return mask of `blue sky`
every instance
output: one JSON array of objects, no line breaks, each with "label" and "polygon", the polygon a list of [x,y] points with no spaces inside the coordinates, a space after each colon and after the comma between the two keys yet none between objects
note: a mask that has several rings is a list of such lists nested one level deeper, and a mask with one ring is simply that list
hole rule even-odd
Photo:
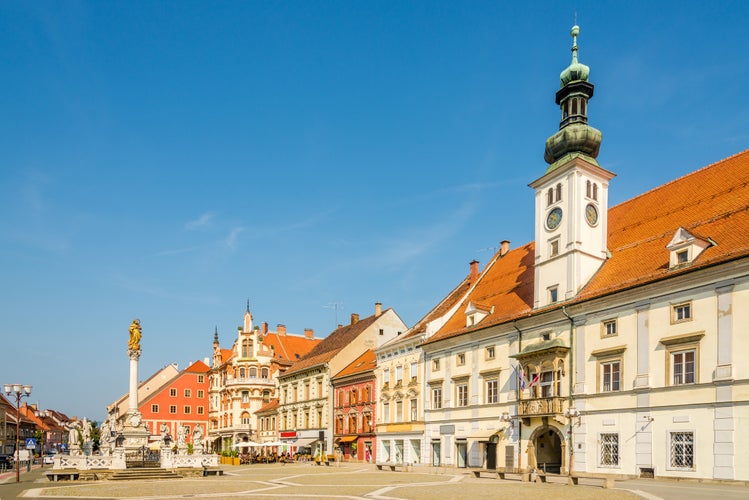
[{"label": "blue sky", "polygon": [[249,298],[256,323],[283,324],[294,334],[311,327],[322,337],[353,314],[370,315],[379,300],[411,326],[467,274],[470,260],[486,263],[503,238],[518,246],[533,239],[533,191],[526,185],[544,173],[544,141],[558,129],[559,112],[554,102],[559,73],[570,63],[570,29],[577,13],[581,61],[589,66],[596,91],[589,108],[590,124],[604,132],[599,163],[617,174],[610,187],[612,205],[746,148],[749,143],[749,2],[414,2],[39,2],[0,3],[0,186],[5,198],[0,210],[0,277],[2,300],[0,381],[34,384],[32,403],[100,421],[107,404],[128,390],[127,328],[136,316],[143,324],[141,380],[169,362],[187,363],[210,355],[215,326],[225,347],[231,344]]}]

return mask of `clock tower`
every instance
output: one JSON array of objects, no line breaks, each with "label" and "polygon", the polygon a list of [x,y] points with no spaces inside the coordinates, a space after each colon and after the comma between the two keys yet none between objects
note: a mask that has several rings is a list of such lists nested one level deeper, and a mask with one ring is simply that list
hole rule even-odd
[{"label": "clock tower", "polygon": [[588,125],[587,113],[588,101],[593,97],[594,85],[588,81],[589,67],[578,62],[577,37],[581,29],[574,25],[570,32],[573,39],[571,64],[560,74],[560,88],[556,94],[556,102],[562,111],[559,130],[547,139],[544,157],[549,166],[543,176],[529,184],[535,191],[535,252],[534,307],[538,308],[573,298],[603,264],[607,255],[607,207],[608,183],[615,175],[599,166],[597,161],[602,135],[600,131]]}]

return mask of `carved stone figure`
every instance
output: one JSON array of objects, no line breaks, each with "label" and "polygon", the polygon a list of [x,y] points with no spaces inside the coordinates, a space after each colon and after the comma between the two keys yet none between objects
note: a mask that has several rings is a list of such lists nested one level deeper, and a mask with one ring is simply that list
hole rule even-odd
[{"label": "carved stone figure", "polygon": [[162,423],[160,427],[160,434],[162,443],[166,443],[167,439],[169,435],[169,428],[167,424],[166,423]]},{"label": "carved stone figure", "polygon": [[129,333],[128,350],[140,350],[140,341],[142,337],[142,332],[139,319],[134,319],[129,328]]},{"label": "carved stone figure", "polygon": [[81,433],[83,442],[86,443],[92,441],[92,426],[90,422],[85,416],[82,421],[82,428]]}]

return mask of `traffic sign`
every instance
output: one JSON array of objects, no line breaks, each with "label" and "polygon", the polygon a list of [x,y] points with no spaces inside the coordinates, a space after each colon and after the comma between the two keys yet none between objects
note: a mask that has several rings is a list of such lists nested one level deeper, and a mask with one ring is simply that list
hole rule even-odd
[{"label": "traffic sign", "polygon": [[33,449],[35,449],[37,445],[36,440],[33,438],[27,438],[26,441],[26,448],[30,450]]}]

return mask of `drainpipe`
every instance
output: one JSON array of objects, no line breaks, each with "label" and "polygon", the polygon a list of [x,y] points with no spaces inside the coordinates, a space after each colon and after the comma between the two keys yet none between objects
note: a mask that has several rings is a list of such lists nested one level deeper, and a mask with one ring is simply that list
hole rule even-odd
[{"label": "drainpipe", "polygon": [[[564,315],[570,322],[570,343],[569,382],[568,410],[573,407],[574,371],[574,357],[575,353],[574,346],[574,322],[571,316],[567,313],[566,306],[562,306],[562,311]],[[573,441],[573,418],[569,416],[569,452],[568,475],[572,474],[574,456]]]},{"label": "drainpipe", "polygon": [[[518,414],[517,418],[518,426],[518,451],[517,468],[520,469],[522,456],[521,441],[521,436],[522,426],[521,419]],[[513,326],[518,333],[518,353],[522,352],[522,332],[516,325],[516,321],[513,321]],[[520,406],[519,402],[520,398],[520,385],[518,380],[516,383],[516,398],[518,411]]]}]

